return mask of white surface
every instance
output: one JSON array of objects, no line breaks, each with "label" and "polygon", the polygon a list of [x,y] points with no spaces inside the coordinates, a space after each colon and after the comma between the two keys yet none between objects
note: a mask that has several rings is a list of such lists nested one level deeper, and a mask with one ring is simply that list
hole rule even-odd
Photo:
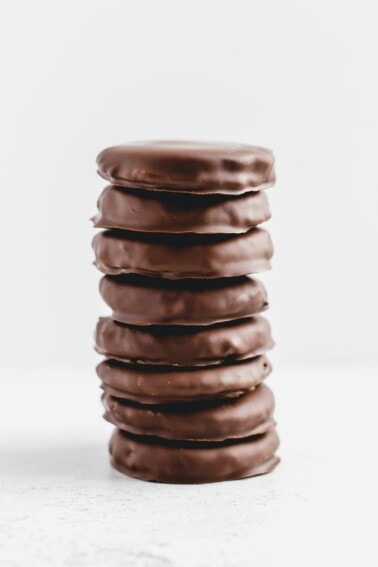
[{"label": "white surface", "polygon": [[26,364],[87,365],[96,317],[105,311],[99,300],[90,244],[93,232],[87,219],[95,213],[95,202],[104,182],[96,176],[95,156],[106,146],[134,139],[157,138],[205,138],[256,143],[274,148],[277,159],[278,188],[269,192],[274,215],[271,227],[276,253],[269,285],[273,327],[278,346],[276,356],[289,364],[344,364],[377,359],[378,275],[376,257],[378,236],[376,167],[378,119],[376,57],[378,50],[377,3],[372,0],[349,1],[327,0],[202,1],[152,0],[65,0],[15,0],[1,3],[0,32],[1,81],[0,138],[2,209],[0,232],[2,269],[0,302],[2,361],[22,360]]},{"label": "white surface", "polygon": [[377,476],[375,411],[377,402],[369,393],[371,383],[377,379],[377,369],[361,368],[336,370],[318,369],[287,369],[273,375],[269,382],[276,391],[282,463],[272,475],[240,481],[200,486],[161,485],[129,479],[110,469],[106,449],[111,427],[102,420],[95,374],[77,370],[7,373],[9,395],[0,399],[0,430],[6,433],[0,439],[0,563],[2,567],[47,566],[155,567],[210,566],[222,567],[351,565],[376,566],[378,559],[376,544]]}]

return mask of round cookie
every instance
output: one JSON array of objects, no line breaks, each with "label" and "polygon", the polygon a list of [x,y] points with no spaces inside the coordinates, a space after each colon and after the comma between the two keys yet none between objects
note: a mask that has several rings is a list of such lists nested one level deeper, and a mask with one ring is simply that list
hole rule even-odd
[{"label": "round cookie", "polygon": [[104,274],[115,275],[133,273],[163,277],[169,279],[202,278],[216,278],[237,276],[265,271],[270,268],[270,259],[274,253],[269,233],[263,229],[255,228],[242,235],[232,236],[212,236],[205,240],[201,239],[199,235],[195,235],[176,237],[158,234],[152,236],[142,233],[119,231],[107,231],[99,233],[93,238],[93,246],[96,259],[95,264]]},{"label": "round cookie", "polygon": [[204,483],[237,479],[271,472],[279,462],[279,458],[274,455],[279,445],[279,440],[275,429],[261,435],[240,440],[207,443],[203,442],[180,442],[167,441],[157,438],[145,438],[132,435],[117,429],[112,436],[109,446],[112,466],[121,472],[130,476],[145,480],[172,483]]},{"label": "round cookie", "polygon": [[103,299],[113,309],[112,318],[117,321],[135,325],[205,325],[248,317],[265,310],[268,305],[266,290],[260,281],[244,276],[237,278],[228,278],[220,280],[172,280],[142,277],[130,274],[125,276],[104,276],[100,282],[100,292]]},{"label": "round cookie", "polygon": [[195,402],[230,397],[236,397],[259,385],[271,372],[271,365],[265,355],[261,355],[254,358],[229,365],[221,365],[191,369],[176,367],[161,368],[157,366],[137,365],[132,365],[109,359],[101,362],[96,369],[105,394],[134,401],[143,404],[164,404],[186,402]]},{"label": "round cookie", "polygon": [[245,232],[270,218],[270,212],[267,198],[264,192],[259,191],[245,194],[239,197],[181,195],[180,197],[162,192],[158,193],[144,190],[127,190],[114,186],[107,186],[99,197],[97,215],[92,219],[95,227],[111,229],[115,228],[138,231],[168,233],[234,234]]},{"label": "round cookie", "polygon": [[264,433],[273,428],[275,424],[273,419],[274,399],[271,390],[266,386],[262,384],[260,386],[235,399],[231,398],[198,404],[179,404],[167,406],[152,406],[136,404],[127,400],[119,399],[105,393],[102,398],[106,411],[104,417],[118,428],[139,435],[152,436],[175,440],[220,441],[227,439],[248,437]]},{"label": "round cookie", "polygon": [[97,157],[98,173],[111,184],[125,187],[193,193],[241,194],[247,191],[264,189],[273,185],[275,180],[273,153],[268,149],[247,145],[227,143],[170,141],[152,141],[125,144],[104,149]]},{"label": "round cookie", "polygon": [[203,366],[251,358],[263,353],[272,348],[274,344],[271,336],[269,323],[261,315],[222,325],[199,327],[187,326],[176,327],[172,326],[160,327],[134,327],[115,322],[110,318],[100,318],[96,331],[96,348],[98,352],[108,357],[134,363],[146,364],[191,366]]}]

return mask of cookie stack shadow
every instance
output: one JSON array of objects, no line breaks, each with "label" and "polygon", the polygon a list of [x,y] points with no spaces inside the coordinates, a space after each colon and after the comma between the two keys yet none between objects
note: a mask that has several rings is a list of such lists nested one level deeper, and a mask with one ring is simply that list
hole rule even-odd
[{"label": "cookie stack shadow", "polygon": [[273,156],[270,151],[251,146],[161,142],[118,146],[105,150],[98,157],[99,174],[110,182],[100,196],[94,226],[105,230],[97,233],[93,241],[96,266],[105,274],[100,281],[100,293],[112,312],[111,316],[99,319],[96,331],[96,350],[106,358],[96,368],[102,387],[105,418],[116,427],[109,445],[113,467],[128,475],[146,480],[176,483],[203,483],[241,478],[271,472],[279,461],[275,454],[279,443],[275,428],[273,393],[263,382],[272,369],[265,353],[273,347],[269,323],[261,314],[268,306],[266,290],[260,281],[251,275],[269,269],[273,250],[269,234],[259,225],[271,217],[264,189],[274,184]]}]

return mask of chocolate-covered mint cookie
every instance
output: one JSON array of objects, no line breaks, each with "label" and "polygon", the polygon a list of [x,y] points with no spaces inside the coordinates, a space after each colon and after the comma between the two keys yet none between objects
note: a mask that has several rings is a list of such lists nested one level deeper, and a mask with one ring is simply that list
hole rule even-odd
[{"label": "chocolate-covered mint cookie", "polygon": [[274,165],[274,157],[270,150],[245,144],[173,141],[154,141],[131,143],[111,147],[104,150],[97,156],[98,173],[113,185],[135,188],[145,188],[151,190],[167,190],[175,192],[197,193],[240,194],[247,191],[264,189],[273,185],[275,180]]},{"label": "chocolate-covered mint cookie", "polygon": [[270,218],[270,212],[267,198],[264,192],[251,192],[238,197],[212,195],[208,196],[187,195],[183,194],[178,196],[170,193],[127,189],[115,186],[107,186],[103,191],[98,201],[98,214],[92,219],[95,227],[106,228],[115,228],[146,232],[176,233],[225,234],[236,234],[245,232]]}]

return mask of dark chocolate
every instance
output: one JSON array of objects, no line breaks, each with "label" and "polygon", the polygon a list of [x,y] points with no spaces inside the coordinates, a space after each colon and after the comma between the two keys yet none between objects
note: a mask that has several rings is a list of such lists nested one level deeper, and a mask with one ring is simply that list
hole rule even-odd
[{"label": "dark chocolate", "polygon": [[257,280],[247,277],[218,279],[212,280],[167,280],[130,275],[116,277],[108,276],[103,277],[100,282],[100,292],[104,300],[113,309],[112,318],[117,321],[137,325],[205,325],[247,317],[264,311],[268,305],[266,291],[263,285]]},{"label": "dark chocolate", "polygon": [[137,191],[114,186],[108,186],[103,191],[98,201],[98,214],[93,218],[94,226],[101,228],[115,228],[146,232],[175,233],[228,234],[236,234],[245,232],[270,218],[270,212],[267,198],[264,192],[252,192],[238,197],[183,195],[179,196],[167,193],[141,190]]},{"label": "dark chocolate", "polygon": [[93,238],[96,266],[105,274],[100,283],[100,294],[112,310],[112,317],[100,318],[96,331],[96,350],[107,358],[97,366],[103,392],[102,397],[106,410],[104,417],[116,427],[109,445],[112,465],[125,474],[146,480],[176,483],[201,483],[235,479],[271,472],[280,460],[274,453],[279,445],[273,417],[274,403],[272,392],[262,382],[272,369],[264,353],[273,346],[269,323],[259,315],[267,306],[265,287],[248,275],[268,270],[273,251],[270,235],[257,226],[271,217],[264,190],[275,183],[274,158],[271,150],[245,145],[218,143],[160,141],[133,143],[107,148],[97,157],[98,173],[112,185],[105,188],[98,201],[98,213],[93,219],[95,227],[106,229]]},{"label": "dark chocolate", "polygon": [[109,448],[112,466],[127,475],[145,480],[172,483],[203,483],[237,479],[271,472],[279,462],[279,458],[274,455],[280,443],[275,428],[264,434],[249,438],[218,443],[169,442],[158,438],[147,438],[135,436],[116,429],[110,441]]},{"label": "dark chocolate", "polygon": [[262,229],[256,228],[244,234],[235,236],[216,236],[204,240],[194,235],[184,237],[161,235],[147,235],[133,232],[117,231],[107,231],[97,234],[93,240],[93,246],[95,253],[97,267],[106,274],[111,275],[134,273],[145,275],[153,275],[171,279],[196,278],[216,278],[237,276],[265,271],[270,268],[270,259],[273,253],[273,249],[269,233]]},{"label": "dark chocolate", "polygon": [[153,436],[177,440],[199,440],[206,441],[248,437],[266,432],[276,426],[273,419],[274,401],[273,394],[269,388],[263,384],[236,399],[225,399],[205,404],[183,404],[167,406],[156,406],[136,404],[104,393],[103,402],[106,409],[105,418],[120,429],[136,434],[147,436]]},{"label": "dark chocolate", "polygon": [[153,141],[132,143],[108,148],[102,151],[97,157],[98,173],[113,185],[135,188],[144,188],[152,190],[167,190],[175,192],[197,193],[240,194],[247,191],[264,189],[273,185],[275,180],[273,153],[268,149],[246,145],[226,143],[170,141]]},{"label": "dark chocolate", "polygon": [[104,360],[97,367],[97,373],[101,380],[103,390],[108,395],[131,400],[145,404],[160,404],[203,401],[227,397],[236,397],[259,385],[271,373],[271,365],[265,355],[261,355],[254,358],[236,363],[191,369],[177,367],[165,367],[127,364],[114,360]]},{"label": "dark chocolate", "polygon": [[263,353],[272,348],[274,344],[271,336],[269,323],[261,315],[220,325],[200,327],[184,326],[134,327],[115,322],[110,318],[100,318],[96,331],[96,348],[98,352],[108,357],[134,363],[187,366],[187,367],[202,366],[251,358]]}]

